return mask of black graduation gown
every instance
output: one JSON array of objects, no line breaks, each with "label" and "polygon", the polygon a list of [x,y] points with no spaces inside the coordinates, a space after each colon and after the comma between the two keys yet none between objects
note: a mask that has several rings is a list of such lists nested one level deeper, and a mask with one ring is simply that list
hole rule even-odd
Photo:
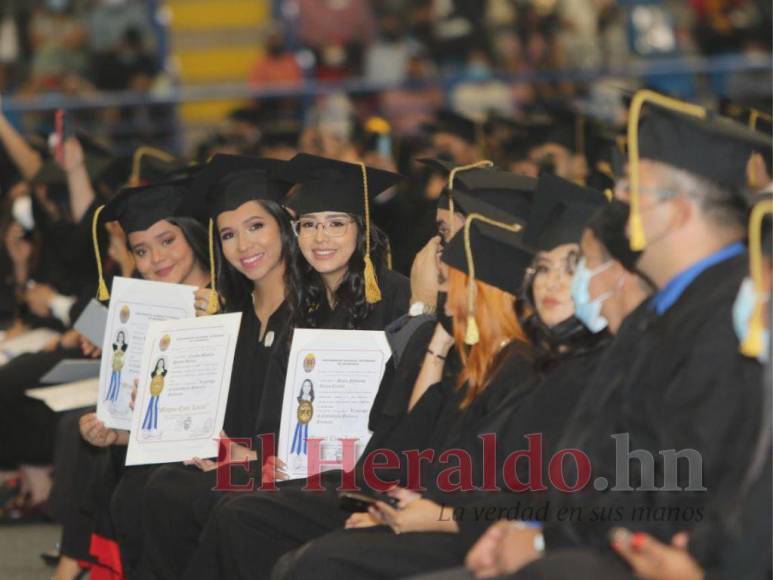
[{"label": "black graduation gown", "polygon": [[[198,468],[169,464],[130,467],[126,468],[111,498],[111,512],[126,574],[129,578],[140,577],[139,569],[146,547],[152,551],[157,545],[142,532],[145,517],[153,519],[144,526],[148,529],[162,528],[165,534],[171,524],[174,534],[180,522],[172,518],[171,512],[177,505],[181,514],[188,515],[194,497],[215,486],[216,471],[202,472]],[[261,325],[254,312],[251,300],[247,297],[242,309],[243,314],[238,337],[223,429],[231,437],[250,437],[262,392],[266,367],[279,338],[285,331],[289,318],[289,306],[285,301],[269,318],[263,343],[259,340]],[[274,337],[269,345],[265,340],[270,336]],[[237,478],[239,470],[233,469]]]},{"label": "black graduation gown", "polygon": [[[615,434],[628,433],[630,449],[647,451],[653,458],[655,488],[664,486],[665,459],[660,450],[696,450],[700,455],[699,465],[704,491],[685,490],[691,480],[687,460],[679,460],[674,483],[683,491],[644,491],[639,489],[644,476],[641,461],[629,460],[631,492],[595,491],[591,485],[578,494],[551,493],[554,510],[564,506],[582,509],[582,521],[550,523],[543,528],[548,548],[578,546],[608,547],[608,530],[615,525],[646,531],[667,544],[677,531],[692,531],[705,517],[707,507],[732,493],[746,471],[760,425],[759,388],[763,373],[760,364],[738,353],[738,341],[733,330],[731,311],[738,288],[748,269],[748,256],[742,255],[723,261],[703,271],[687,288],[672,307],[658,317],[646,303],[627,318],[595,377],[561,446],[579,448],[586,452],[592,464],[592,481],[605,476],[611,485],[624,485],[624,481],[616,481]],[[722,547],[704,545],[701,554],[694,554],[703,567],[711,566]],[[566,476],[570,481],[573,475],[568,469]]]},{"label": "black graduation gown", "polygon": [[[388,528],[380,527],[357,530],[341,530],[319,539],[282,558],[274,571],[277,579],[333,578],[337,577],[362,578],[407,577],[435,570],[462,565],[466,554],[475,539],[475,532],[465,531],[464,524],[486,529],[492,522],[488,509],[498,500],[507,506],[517,502],[515,495],[502,492],[442,493],[435,489],[423,495],[436,502],[448,506],[447,517],[455,517],[460,528],[460,534],[433,532],[394,535]],[[498,405],[502,409],[487,420],[487,432],[497,433],[497,486],[506,489],[501,476],[503,460],[508,453],[525,448],[524,436],[531,433],[542,434],[543,457],[551,457],[565,426],[583,392],[586,380],[599,363],[608,340],[600,336],[586,351],[573,353],[553,362],[536,387],[513,392]],[[528,477],[519,468],[521,482]],[[448,440],[452,446],[459,447],[458,443]]]},{"label": "black graduation gown", "polygon": [[[186,572],[185,578],[268,578],[272,567],[283,554],[313,539],[342,526],[348,514],[338,509],[333,486],[318,494],[299,490],[306,482],[292,482],[278,493],[261,493],[229,499],[220,503],[208,522],[199,551]],[[433,450],[435,459],[429,464],[422,465],[422,484],[431,489],[440,472],[449,465],[438,460],[443,450],[454,448],[469,451],[475,479],[480,474],[482,461],[479,450],[478,434],[490,432],[489,421],[499,410],[504,400],[516,390],[525,390],[533,385],[533,363],[520,346],[512,345],[504,353],[502,366],[482,394],[464,411],[458,410],[464,391],[457,389],[452,381],[438,383],[430,388],[415,409],[423,420],[417,425],[417,445],[413,448]],[[404,429],[407,423],[400,423],[399,429]]]},{"label": "black graduation gown", "polygon": [[[149,482],[144,509],[147,513],[145,535],[147,546],[146,561],[143,567],[144,577],[169,578],[179,577],[196,547],[199,534],[209,515],[210,510],[222,494],[211,490],[215,487],[214,474],[206,479],[199,475],[196,483],[178,466],[171,466],[158,471]],[[292,333],[289,325],[282,333],[278,333],[267,369],[254,423],[247,435],[273,434],[278,438],[279,422]],[[358,330],[383,330],[391,321],[407,311],[410,297],[410,283],[404,276],[385,269],[378,276],[383,299],[374,305],[369,316],[358,324]],[[343,328],[343,312],[328,309],[322,316],[322,328]],[[238,467],[231,470],[231,480],[237,485],[246,483],[248,474],[259,478],[261,461],[256,461],[252,475]],[[371,412],[371,428],[382,418],[375,410]],[[260,452],[257,436],[252,446]],[[179,492],[186,485],[189,491]],[[174,521],[174,530],[168,527]]]}]

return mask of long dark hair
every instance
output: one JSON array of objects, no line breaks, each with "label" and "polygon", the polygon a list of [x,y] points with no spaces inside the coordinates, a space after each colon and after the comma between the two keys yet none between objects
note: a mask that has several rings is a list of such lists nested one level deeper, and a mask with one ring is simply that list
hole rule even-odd
[{"label": "long dark hair", "polygon": [[[355,214],[349,214],[357,228],[357,240],[355,248],[348,262],[347,272],[335,293],[336,307],[345,311],[345,318],[342,329],[355,329],[372,311],[373,305],[368,303],[365,298],[364,266],[365,244],[365,221],[363,217]],[[294,294],[294,326],[301,328],[315,328],[320,326],[320,308],[326,299],[326,290],[321,276],[300,254],[294,264],[294,275],[298,282]],[[385,264],[388,241],[386,234],[371,223],[371,258],[378,274]]]},{"label": "long dark hair", "polygon": [[[225,259],[222,248],[222,243],[219,235],[215,235],[214,245],[217,268],[217,288],[225,303],[225,310],[231,312],[241,310],[254,288],[252,282],[236,269]],[[286,296],[293,296],[294,281],[292,264],[296,262],[298,250],[296,241],[289,215],[278,203],[268,200],[255,200],[279,225],[281,245],[281,258],[286,264],[284,279],[286,287]]]}]

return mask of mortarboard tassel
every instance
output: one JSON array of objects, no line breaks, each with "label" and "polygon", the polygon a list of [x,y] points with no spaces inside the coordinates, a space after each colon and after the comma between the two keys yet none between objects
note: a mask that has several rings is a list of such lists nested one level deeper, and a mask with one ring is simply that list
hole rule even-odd
[{"label": "mortarboard tassel", "polygon": [[364,163],[359,162],[362,172],[363,181],[365,232],[365,243],[366,247],[364,259],[364,270],[365,292],[366,301],[370,304],[378,303],[382,298],[374,266],[370,255],[371,245],[370,216],[367,169]]},{"label": "mortarboard tassel", "polygon": [[698,105],[665,96],[647,89],[636,92],[630,105],[627,135],[629,163],[630,199],[630,215],[629,219],[630,247],[632,251],[642,251],[647,246],[640,212],[639,199],[639,156],[638,127],[642,109],[645,103],[650,102],[669,110],[700,118],[706,118],[706,109]]},{"label": "mortarboard tassel", "polygon": [[134,151],[132,162],[132,168],[128,184],[131,187],[136,187],[142,185],[141,174],[141,159],[146,156],[154,157],[165,162],[172,162],[176,159],[174,156],[162,150],[148,146],[140,146]]},{"label": "mortarboard tassel", "polygon": [[607,188],[603,192],[607,200],[607,202],[611,203],[612,202],[614,198],[614,194],[612,190],[613,189]]},{"label": "mortarboard tassel", "polygon": [[492,161],[488,160],[483,160],[467,165],[455,167],[450,172],[447,186],[449,199],[449,216],[451,227],[451,233],[452,235],[456,233],[453,229],[454,207],[454,201],[451,193],[453,189],[454,181],[457,173],[478,168],[492,168],[494,165]]},{"label": "mortarboard tassel", "polygon": [[514,233],[519,231],[523,228],[519,223],[507,224],[487,217],[478,213],[472,213],[467,218],[464,225],[464,246],[468,272],[467,299],[467,321],[464,340],[465,344],[472,346],[480,341],[480,335],[479,330],[475,316],[475,307],[477,291],[475,276],[475,268],[470,239],[470,228],[473,221],[477,220],[488,224]]},{"label": "mortarboard tassel", "polygon": [[749,323],[749,330],[746,337],[742,343],[740,350],[743,355],[750,357],[757,357],[761,354],[763,346],[762,336],[763,332],[763,299],[765,292],[762,277],[762,223],[765,216],[773,213],[773,200],[764,200],[755,205],[750,216],[749,235],[750,270],[757,297],[757,301]]},{"label": "mortarboard tassel", "polygon": [[103,276],[103,271],[98,239],[98,228],[99,216],[105,207],[105,205],[100,205],[95,211],[92,220],[92,238],[94,251],[97,265],[98,279],[97,299],[101,301],[106,301],[110,299],[110,294]]},{"label": "mortarboard tassel", "polygon": [[216,275],[215,268],[214,245],[213,236],[214,238],[214,222],[211,217],[209,220],[208,237],[210,268],[210,286],[211,286],[209,294],[206,312],[211,315],[218,313],[220,307],[218,294],[216,288]]}]

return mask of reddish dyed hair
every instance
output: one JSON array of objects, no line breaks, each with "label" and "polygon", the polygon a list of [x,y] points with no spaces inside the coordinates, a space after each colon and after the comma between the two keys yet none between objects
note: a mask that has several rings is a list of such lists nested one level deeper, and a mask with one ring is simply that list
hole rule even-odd
[{"label": "reddish dyed hair", "polygon": [[464,367],[459,376],[458,386],[467,385],[461,408],[467,408],[487,386],[497,370],[500,362],[498,355],[503,342],[520,342],[526,347],[529,343],[527,337],[518,320],[515,308],[516,296],[476,279],[475,319],[479,330],[479,340],[477,344],[469,346],[463,342],[467,327],[467,291],[468,275],[454,268],[449,268],[448,306],[454,321],[454,339]]}]

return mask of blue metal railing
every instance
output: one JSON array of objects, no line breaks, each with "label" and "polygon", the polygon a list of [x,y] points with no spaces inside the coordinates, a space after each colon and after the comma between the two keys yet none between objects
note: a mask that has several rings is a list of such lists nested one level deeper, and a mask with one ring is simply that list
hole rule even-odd
[{"label": "blue metal railing", "polygon": [[[300,85],[253,88],[244,83],[225,84],[206,86],[183,86],[173,88],[163,95],[135,92],[105,92],[94,95],[73,97],[55,93],[49,93],[31,97],[3,97],[3,107],[6,111],[18,113],[53,110],[59,108],[74,110],[84,110],[111,107],[128,107],[242,99],[268,99],[280,97],[294,97],[305,98],[337,92],[345,92],[352,95],[362,95],[400,87],[411,88],[438,87],[447,92],[452,85],[459,82],[460,77],[443,77],[426,81],[402,84],[368,82],[360,79],[333,82],[321,81],[306,81]],[[608,79],[632,79],[645,84],[659,78],[680,75],[687,77],[699,75],[726,76],[743,73],[772,73],[773,61],[770,57],[753,58],[744,56],[732,55],[707,58],[670,58],[635,63],[621,70],[608,70],[543,71],[513,75],[498,75],[493,78],[512,84],[567,81],[585,84]]]}]

